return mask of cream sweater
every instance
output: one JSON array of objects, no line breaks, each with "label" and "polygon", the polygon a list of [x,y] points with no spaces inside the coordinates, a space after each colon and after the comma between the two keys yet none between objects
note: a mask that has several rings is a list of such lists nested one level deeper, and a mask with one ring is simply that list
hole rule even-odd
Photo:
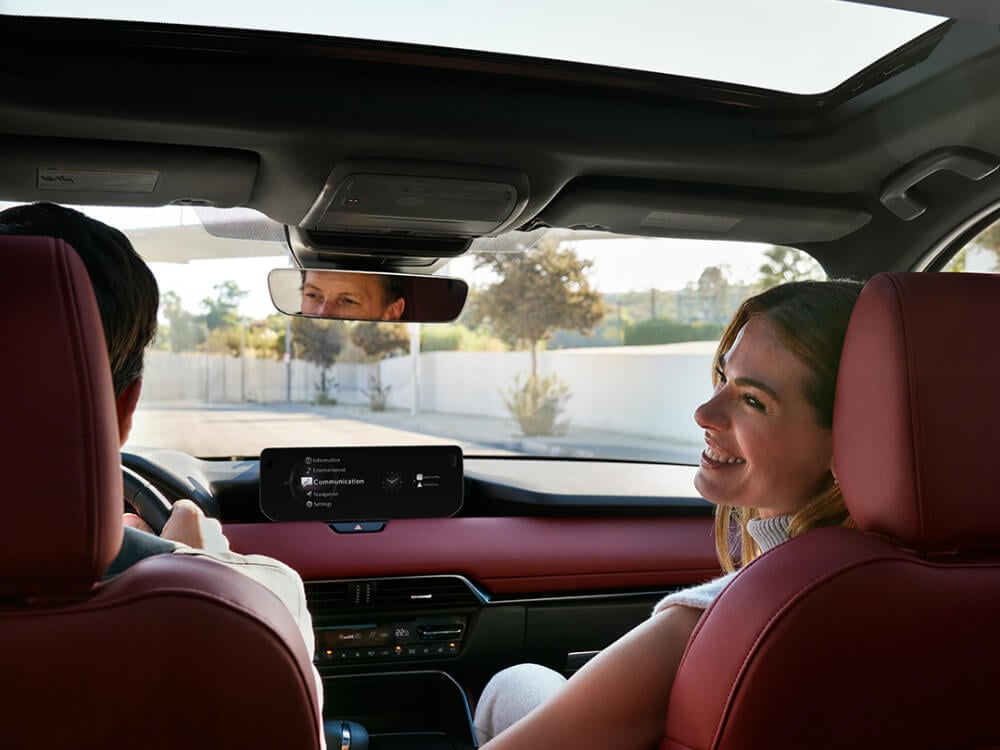
[{"label": "cream sweater", "polygon": [[[719,594],[738,574],[738,570],[701,584],[672,593],[660,600],[653,609],[654,615],[674,605],[681,605],[699,609],[706,609]],[[748,522],[747,531],[760,548],[762,554],[788,540],[787,529],[791,515],[786,515],[763,519],[752,519]]]}]

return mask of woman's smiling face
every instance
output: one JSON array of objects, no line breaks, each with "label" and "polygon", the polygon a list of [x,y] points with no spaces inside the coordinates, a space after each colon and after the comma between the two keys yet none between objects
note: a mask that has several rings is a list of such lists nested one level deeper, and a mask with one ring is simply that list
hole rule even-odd
[{"label": "woman's smiling face", "polygon": [[762,517],[792,513],[803,507],[829,484],[832,452],[832,432],[818,425],[815,410],[805,399],[803,386],[810,374],[808,367],[779,341],[771,324],[764,316],[751,317],[741,330],[730,349],[717,364],[718,382],[713,396],[695,411],[695,420],[705,431],[706,445],[695,480],[695,487],[703,497],[713,503],[758,509]]}]

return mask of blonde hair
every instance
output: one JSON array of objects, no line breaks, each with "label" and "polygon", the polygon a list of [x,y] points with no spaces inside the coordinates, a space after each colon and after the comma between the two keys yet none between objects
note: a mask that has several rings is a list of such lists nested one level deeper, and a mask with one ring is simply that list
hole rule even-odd
[{"label": "blonde hair", "polygon": [[[851,312],[863,285],[855,280],[789,282],[772,288],[744,300],[723,333],[713,363],[713,386],[718,382],[717,363],[731,348],[738,334],[751,318],[759,316],[766,318],[781,343],[807,366],[811,374],[803,384],[803,395],[815,411],[818,427],[832,429],[833,403],[841,350]],[[747,531],[747,522],[759,516],[758,509],[723,505],[717,505],[714,526],[716,551],[723,569],[728,573],[736,569],[734,544],[738,542],[740,567],[760,555],[760,549]],[[831,473],[824,489],[791,517],[788,528],[789,538],[821,526],[853,526],[838,484]]]}]

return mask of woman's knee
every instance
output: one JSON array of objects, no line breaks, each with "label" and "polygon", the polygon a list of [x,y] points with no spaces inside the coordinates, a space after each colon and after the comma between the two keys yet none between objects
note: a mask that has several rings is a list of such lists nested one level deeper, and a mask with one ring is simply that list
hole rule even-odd
[{"label": "woman's knee", "polygon": [[525,663],[506,668],[492,677],[485,687],[477,703],[474,722],[480,744],[484,743],[525,716],[557,692],[566,683],[566,678],[554,670],[537,664]]}]

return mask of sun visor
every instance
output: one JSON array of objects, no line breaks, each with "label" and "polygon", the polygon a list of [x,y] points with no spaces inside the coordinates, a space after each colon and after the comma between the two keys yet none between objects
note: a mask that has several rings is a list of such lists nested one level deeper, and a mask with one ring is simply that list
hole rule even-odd
[{"label": "sun visor", "polygon": [[857,231],[872,219],[866,210],[850,205],[843,196],[787,194],[768,191],[629,181],[588,180],[572,182],[541,213],[540,217],[548,226],[608,231],[616,234],[762,242],[788,245],[836,240]]},{"label": "sun visor", "polygon": [[230,207],[248,203],[258,173],[258,155],[248,151],[210,148],[43,138],[1,138],[0,143],[0,199],[23,201],[33,200],[82,205],[156,206],[172,204]]}]

